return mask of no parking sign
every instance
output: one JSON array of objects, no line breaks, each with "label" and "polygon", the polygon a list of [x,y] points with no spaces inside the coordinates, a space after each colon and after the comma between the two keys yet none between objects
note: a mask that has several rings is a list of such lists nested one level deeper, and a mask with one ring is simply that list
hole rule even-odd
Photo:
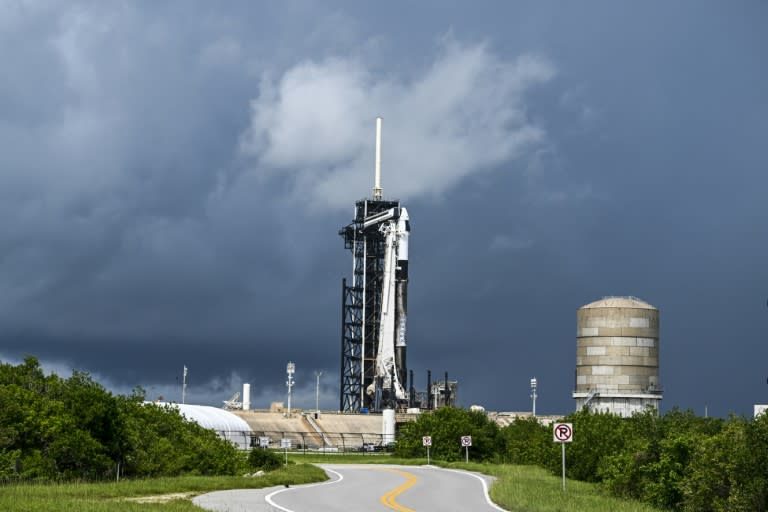
[{"label": "no parking sign", "polygon": [[468,455],[468,448],[473,445],[472,444],[472,438],[470,435],[466,435],[461,437],[461,444],[465,449],[466,462],[468,463],[469,462]]},{"label": "no parking sign", "polygon": [[554,442],[564,443],[573,442],[573,428],[572,423],[555,423],[553,429],[553,438]]},{"label": "no parking sign", "polygon": [[423,446],[426,447],[427,457],[427,463],[429,466],[430,462],[430,448],[432,444],[432,440],[431,436],[423,436],[422,438]]},{"label": "no parking sign", "polygon": [[565,491],[566,483],[566,479],[565,475],[566,471],[565,466],[565,443],[569,443],[573,441],[573,427],[572,423],[553,423],[553,441],[561,444],[562,450],[562,487]]}]

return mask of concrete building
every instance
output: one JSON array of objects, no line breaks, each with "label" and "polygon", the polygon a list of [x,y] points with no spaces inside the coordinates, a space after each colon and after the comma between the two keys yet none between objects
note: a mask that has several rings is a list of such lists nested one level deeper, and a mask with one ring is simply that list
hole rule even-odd
[{"label": "concrete building", "polygon": [[606,411],[620,416],[627,417],[650,408],[658,411],[662,393],[659,381],[659,309],[635,297],[606,297],[577,309],[576,381],[573,396],[578,410],[585,406],[594,411]]}]

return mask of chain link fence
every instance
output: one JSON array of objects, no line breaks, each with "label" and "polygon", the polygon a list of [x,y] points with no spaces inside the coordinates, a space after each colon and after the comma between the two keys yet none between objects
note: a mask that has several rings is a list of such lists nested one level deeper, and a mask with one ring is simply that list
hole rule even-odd
[{"label": "chain link fence", "polygon": [[217,432],[221,436],[230,441],[242,449],[247,449],[255,447],[263,447],[273,449],[286,449],[286,440],[290,441],[289,451],[295,451],[325,453],[371,453],[389,451],[391,447],[384,444],[383,435],[379,433],[320,433],[301,431],[273,431],[239,431]]}]

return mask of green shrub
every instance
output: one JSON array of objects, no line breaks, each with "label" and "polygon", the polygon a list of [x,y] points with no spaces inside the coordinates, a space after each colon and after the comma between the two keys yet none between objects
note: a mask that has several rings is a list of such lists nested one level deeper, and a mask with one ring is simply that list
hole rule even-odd
[{"label": "green shrub", "polygon": [[733,416],[719,433],[699,443],[689,467],[688,476],[683,485],[683,510],[699,512],[719,511],[762,512],[768,510],[768,479],[765,468],[768,467],[768,417],[764,414],[753,420]]},{"label": "green shrub", "polygon": [[283,466],[283,459],[279,454],[271,450],[263,448],[253,448],[250,452],[248,458],[248,464],[253,469],[258,469],[266,471],[269,471],[277,469]]},{"label": "green shrub", "polygon": [[400,435],[394,449],[395,455],[405,457],[426,457],[426,450],[422,444],[422,436],[432,436],[431,456],[438,460],[453,461],[464,460],[465,451],[460,442],[462,436],[472,436],[472,445],[469,449],[469,459],[475,461],[487,461],[499,459],[499,427],[483,413],[451,407],[443,407],[431,413],[424,413],[415,421],[401,426]]},{"label": "green shrub", "polygon": [[14,366],[0,362],[0,478],[74,479],[95,480],[114,477],[119,464],[120,473],[127,477],[173,476],[182,474],[231,475],[240,471],[244,464],[243,457],[231,443],[218,437],[214,432],[182,417],[175,408],[144,403],[144,392],[139,389],[129,396],[114,396],[85,373],[74,371],[70,378],[63,379],[54,374],[45,375],[37,359],[28,356],[22,364]]},{"label": "green shrub", "polygon": [[[567,460],[566,469],[569,478],[590,482],[597,482],[601,480],[597,470],[603,457],[619,454],[623,450],[627,443],[625,436],[625,420],[618,416],[602,412],[593,413],[587,410],[581,410],[566,417],[564,421],[573,423],[573,442],[566,444],[566,456]],[[561,471],[561,459],[550,457],[547,462],[547,466],[555,475]]]},{"label": "green shrub", "polygon": [[624,497],[638,499],[658,507],[670,509],[678,509],[684,497],[684,489],[691,484],[692,467],[691,463],[698,449],[722,430],[723,421],[716,418],[702,418],[689,411],[674,409],[659,417],[651,411],[622,420],[625,444],[620,452],[603,456],[598,464],[597,476],[612,494]]},{"label": "green shrub", "polygon": [[547,466],[552,460],[560,460],[560,447],[553,442],[551,427],[545,427],[534,417],[519,418],[501,430],[500,434],[504,449],[504,461],[514,464]]}]

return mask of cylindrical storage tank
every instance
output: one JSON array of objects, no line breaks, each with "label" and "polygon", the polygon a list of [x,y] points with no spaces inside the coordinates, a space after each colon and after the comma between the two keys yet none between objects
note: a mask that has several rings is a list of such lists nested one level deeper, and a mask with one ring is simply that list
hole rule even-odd
[{"label": "cylindrical storage tank", "polygon": [[577,309],[576,381],[573,395],[578,410],[585,406],[594,411],[604,411],[626,417],[650,407],[657,411],[662,395],[659,379],[659,309],[635,297],[606,297]]},{"label": "cylindrical storage tank", "polygon": [[250,410],[250,384],[248,383],[244,383],[243,386],[243,397],[242,406],[243,410]]},{"label": "cylindrical storage tank", "polygon": [[395,442],[396,428],[396,417],[394,409],[384,409],[382,412],[382,444],[385,446]]}]

